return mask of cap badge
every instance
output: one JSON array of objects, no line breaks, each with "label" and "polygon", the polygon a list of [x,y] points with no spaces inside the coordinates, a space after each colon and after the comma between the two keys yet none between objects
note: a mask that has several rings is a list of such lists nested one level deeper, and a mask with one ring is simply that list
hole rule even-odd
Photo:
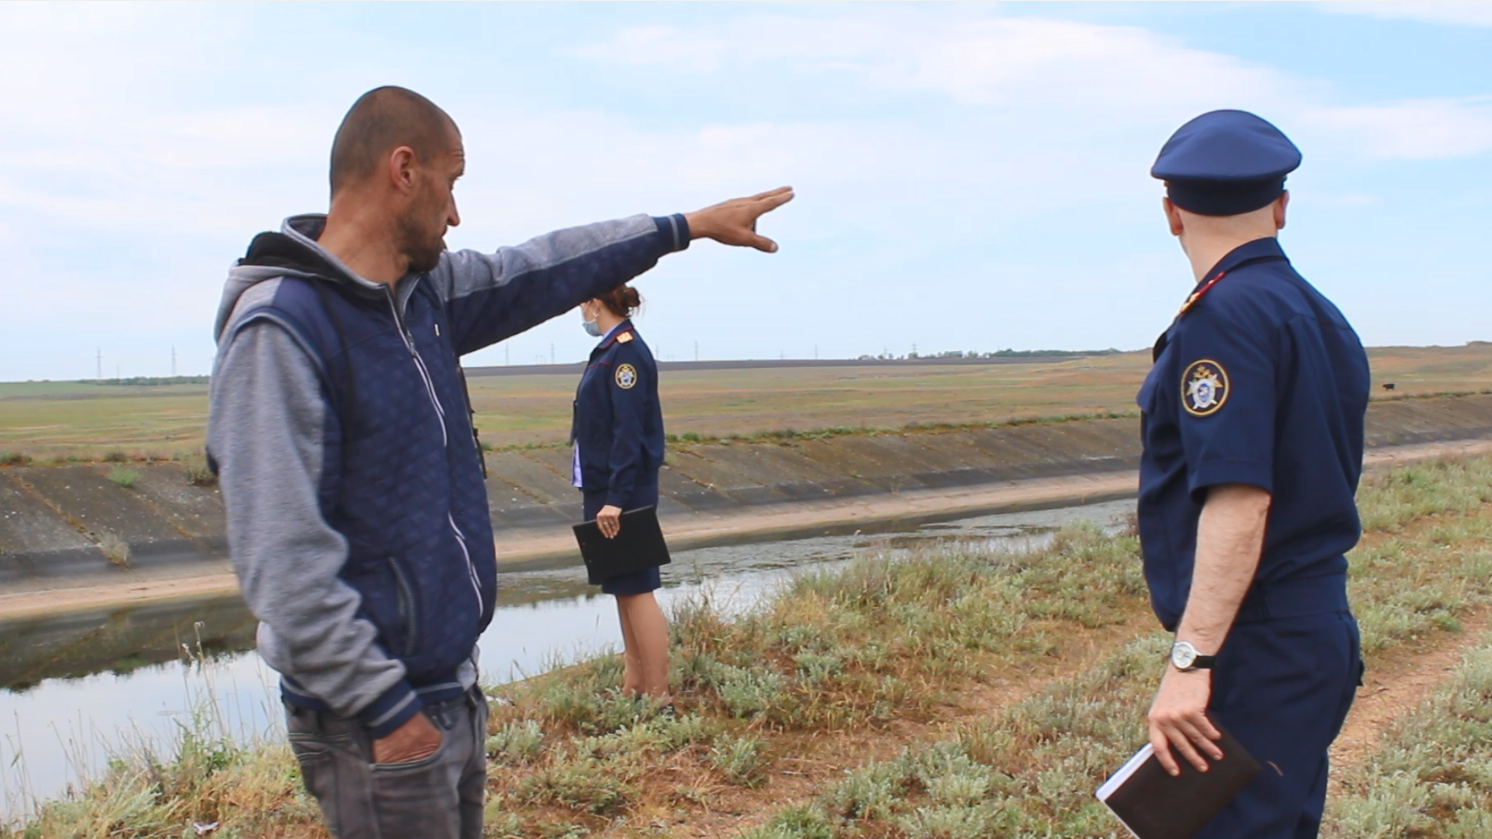
[{"label": "cap badge", "polygon": [[1215,361],[1204,359],[1193,363],[1187,369],[1182,378],[1182,395],[1184,408],[1193,416],[1207,416],[1219,410],[1228,398],[1229,386],[1226,373],[1221,365]]},{"label": "cap badge", "polygon": [[615,381],[619,388],[626,389],[630,389],[636,385],[638,380],[638,373],[633,365],[624,363],[618,366],[615,372]]}]

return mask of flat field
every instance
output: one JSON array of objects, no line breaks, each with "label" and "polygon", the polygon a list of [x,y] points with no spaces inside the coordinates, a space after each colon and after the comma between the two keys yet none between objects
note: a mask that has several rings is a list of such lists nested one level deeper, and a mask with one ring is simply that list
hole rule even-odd
[{"label": "flat field", "polygon": [[[661,385],[667,428],[672,433],[722,437],[788,429],[803,431],[839,427],[895,429],[912,424],[972,424],[1034,417],[1134,411],[1133,396],[1150,365],[1149,351],[1104,356],[1033,360],[1029,362],[968,365],[880,365],[722,370],[666,370]],[[182,458],[200,450],[207,415],[207,384],[131,386],[74,382],[0,383],[0,458],[11,452],[40,460],[56,458],[99,459],[108,456]],[[563,443],[568,433],[576,375],[539,373],[531,375],[470,377],[470,388],[483,441],[495,447]],[[1492,343],[1476,342],[1460,347],[1392,347],[1369,350],[1375,374],[1375,397],[1492,390]],[[1380,388],[1387,381],[1396,384],[1392,395]]]}]

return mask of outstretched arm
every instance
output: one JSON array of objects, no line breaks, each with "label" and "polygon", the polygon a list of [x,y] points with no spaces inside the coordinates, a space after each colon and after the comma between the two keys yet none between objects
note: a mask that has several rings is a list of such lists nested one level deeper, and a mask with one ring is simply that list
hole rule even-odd
[{"label": "outstretched arm", "polygon": [[456,352],[463,355],[530,329],[649,270],[662,256],[686,248],[692,239],[703,238],[775,253],[776,243],[754,232],[758,217],[793,199],[792,188],[786,187],[750,197],[730,200],[693,213],[654,218],[639,216],[558,231],[490,254],[467,250],[445,254],[430,277],[448,308]]}]

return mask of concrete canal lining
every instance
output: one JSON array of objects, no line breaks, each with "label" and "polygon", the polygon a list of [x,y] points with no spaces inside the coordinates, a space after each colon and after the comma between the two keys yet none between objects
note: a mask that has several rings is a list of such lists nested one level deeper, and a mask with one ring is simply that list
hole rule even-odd
[{"label": "concrete canal lining", "polygon": [[[672,544],[680,548],[911,524],[985,513],[1097,501],[1132,495],[1139,452],[1138,417],[1043,422],[997,427],[674,445],[662,476],[660,509]],[[216,487],[192,485],[178,463],[129,464],[140,477],[129,489],[110,481],[111,463],[0,468],[0,615],[22,607],[23,593],[84,584],[122,589],[168,578],[225,575],[225,521]],[[488,488],[501,565],[510,569],[559,562],[574,551],[567,525],[579,517],[579,495],[569,483],[570,453],[566,448],[488,453]],[[1374,401],[1367,416],[1368,445],[1383,459],[1393,450],[1431,452],[1430,443],[1492,440],[1492,394]],[[200,595],[204,585],[173,586]],[[232,590],[230,578],[207,588]]]}]

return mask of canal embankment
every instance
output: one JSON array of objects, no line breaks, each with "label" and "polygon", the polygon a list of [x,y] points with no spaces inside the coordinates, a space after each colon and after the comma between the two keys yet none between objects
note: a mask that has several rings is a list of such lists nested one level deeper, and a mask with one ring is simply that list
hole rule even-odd
[{"label": "canal embankment", "polygon": [[[661,479],[660,512],[671,542],[677,549],[885,529],[979,515],[1091,503],[1133,496],[1139,455],[1139,417],[1109,416],[986,427],[911,430],[898,433],[827,433],[744,441],[685,442],[672,446]],[[216,486],[193,481],[180,463],[81,464],[0,468],[0,618],[99,607],[106,604],[230,594],[236,589],[226,554],[225,518]],[[569,525],[578,518],[578,495],[570,483],[570,451],[551,447],[488,453],[488,490],[500,564],[507,570],[554,566],[574,559]],[[1492,394],[1374,401],[1367,415],[1369,464],[1484,450],[1492,441]]]}]

